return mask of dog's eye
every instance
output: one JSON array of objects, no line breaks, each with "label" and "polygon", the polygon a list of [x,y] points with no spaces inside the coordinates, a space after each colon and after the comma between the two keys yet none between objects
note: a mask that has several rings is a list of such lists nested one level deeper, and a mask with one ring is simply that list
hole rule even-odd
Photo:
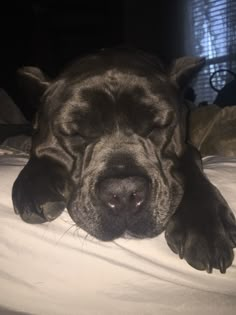
[{"label": "dog's eye", "polygon": [[69,138],[81,138],[85,140],[92,140],[96,138],[95,136],[87,134],[85,134],[79,131],[74,131],[67,133],[63,133],[63,135]]},{"label": "dog's eye", "polygon": [[154,122],[151,124],[142,131],[142,135],[147,137],[153,133],[153,132],[157,130],[161,131],[166,125],[158,123],[159,122]]},{"label": "dog's eye", "polygon": [[156,130],[161,128],[159,127],[155,124],[153,125],[146,130],[145,135],[147,137],[148,137]]},{"label": "dog's eye", "polygon": [[149,136],[153,134],[153,132],[157,131],[161,132],[161,131],[166,129],[167,128],[174,122],[174,118],[172,114],[173,113],[165,113],[160,116],[156,117],[152,123],[152,125],[151,123],[147,129],[146,127],[146,136]]},{"label": "dog's eye", "polygon": [[81,139],[85,141],[88,142],[94,141],[98,136],[98,135],[94,133],[87,130],[78,130],[80,129],[76,126],[71,125],[69,126],[64,125],[64,126],[60,128],[60,134],[67,138],[72,139],[70,140]]}]

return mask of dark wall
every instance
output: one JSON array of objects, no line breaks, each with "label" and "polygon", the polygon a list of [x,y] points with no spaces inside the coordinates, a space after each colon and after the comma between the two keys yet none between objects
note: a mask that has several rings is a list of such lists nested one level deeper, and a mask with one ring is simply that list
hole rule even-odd
[{"label": "dark wall", "polygon": [[67,62],[77,56],[105,46],[111,46],[123,41],[123,2],[118,0],[116,6],[111,6],[111,1],[106,0],[92,1],[75,1],[70,0],[50,1],[42,1],[38,0],[26,1],[22,0],[17,2],[7,2],[1,7],[0,14],[1,46],[1,57],[0,64],[1,72],[0,77],[2,85],[12,85],[9,80],[16,68],[25,65],[33,64],[42,68],[53,75]]},{"label": "dark wall", "polygon": [[30,1],[22,0],[17,2],[9,0],[1,2],[0,19],[1,40],[0,77],[0,87],[4,88],[18,103],[18,92],[16,81],[16,69],[24,65],[36,65],[46,71],[49,75],[53,76],[70,60],[78,56],[100,48],[123,44],[130,44],[158,54],[164,61],[168,61],[176,56],[180,55],[182,45],[180,16],[176,13],[180,11],[182,0],[174,1],[170,0],[148,1],[125,0],[115,1],[104,0],[94,1],[65,0],[51,1],[34,0]]},{"label": "dark wall", "polygon": [[155,53],[164,61],[168,62],[174,58],[183,55],[184,41],[184,24],[183,22],[185,13],[184,10],[184,4],[186,0],[180,0],[174,1],[170,0],[156,1],[152,0],[142,1],[129,0],[125,2],[125,38],[127,42],[131,42],[136,46]]}]

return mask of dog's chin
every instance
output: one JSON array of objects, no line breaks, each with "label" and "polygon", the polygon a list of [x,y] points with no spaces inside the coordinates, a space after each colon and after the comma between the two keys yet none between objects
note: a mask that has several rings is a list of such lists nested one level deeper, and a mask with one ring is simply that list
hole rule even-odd
[{"label": "dog's chin", "polygon": [[121,238],[126,239],[142,239],[153,238],[157,236],[162,233],[164,229],[160,229],[157,231],[149,231],[148,233],[142,234],[127,230],[121,235]]},{"label": "dog's chin", "polygon": [[118,220],[119,222],[110,221],[103,225],[102,222],[96,222],[83,218],[83,216],[75,215],[69,212],[72,218],[76,225],[82,229],[90,235],[101,241],[107,242],[108,241],[112,241],[119,238],[128,239],[139,239],[152,238],[157,236],[163,232],[164,228],[161,224],[150,224],[145,224],[145,222],[138,222],[134,225],[127,223]]},{"label": "dog's chin", "polygon": [[78,207],[78,201],[74,200],[70,202],[67,208],[70,215],[72,219],[76,224],[79,227],[95,238],[102,241],[112,241],[119,238],[130,239],[137,239],[152,238],[157,236],[162,233],[164,229],[164,225],[159,222],[157,218],[154,218],[150,209],[146,209],[141,213],[135,216],[131,217],[129,215],[125,216],[118,216],[108,215],[104,209],[97,208],[97,211],[90,211],[84,207],[82,208]]},{"label": "dog's chin", "polygon": [[140,239],[153,238],[157,236],[163,232],[164,230],[164,226],[160,224],[156,223],[155,224],[152,220],[151,225],[149,221],[148,223],[150,224],[141,224],[141,223],[133,225],[128,226],[128,227],[124,232],[121,237],[127,239]]},{"label": "dog's chin", "polygon": [[120,238],[125,239],[142,239],[153,238],[157,236],[163,232],[163,228],[155,231],[149,231],[145,233],[141,233],[133,231],[131,231],[128,229],[121,229],[118,231],[102,229],[94,229],[90,230],[85,227],[83,229],[92,236],[101,241],[107,242],[108,241],[113,241]]},{"label": "dog's chin", "polygon": [[103,229],[103,228],[99,226],[94,227],[96,226],[91,227],[90,225],[82,224],[81,222],[77,222],[77,225],[85,231],[90,235],[101,241],[106,242],[113,241],[120,238],[125,239],[142,239],[153,238],[157,236],[163,232],[163,228],[153,231],[147,231],[143,233],[141,233],[138,231],[131,230],[127,229],[124,227],[120,227],[119,229],[116,227],[112,228],[112,226],[108,229]]},{"label": "dog's chin", "polygon": [[112,241],[121,237],[125,233],[125,229],[124,227],[120,227],[118,228],[116,227],[115,226],[113,230],[111,225],[107,230],[106,228],[102,228],[101,226],[93,224],[88,223],[90,222],[84,223],[80,221],[77,221],[76,224],[90,235],[101,241],[106,242]]}]

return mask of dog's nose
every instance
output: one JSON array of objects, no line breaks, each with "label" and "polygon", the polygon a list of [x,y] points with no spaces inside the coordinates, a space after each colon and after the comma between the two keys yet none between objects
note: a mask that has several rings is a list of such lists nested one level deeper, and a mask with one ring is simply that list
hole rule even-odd
[{"label": "dog's nose", "polygon": [[118,215],[125,212],[136,213],[141,210],[144,206],[147,200],[149,188],[148,180],[143,177],[135,176],[123,178],[108,178],[101,181],[98,186],[98,195],[100,200],[106,205],[107,209],[110,209],[112,213]]}]

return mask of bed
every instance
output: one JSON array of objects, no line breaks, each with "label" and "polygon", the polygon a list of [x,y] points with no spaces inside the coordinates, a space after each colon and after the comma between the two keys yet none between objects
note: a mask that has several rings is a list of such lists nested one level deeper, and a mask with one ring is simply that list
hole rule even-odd
[{"label": "bed", "polygon": [[[171,251],[167,245],[163,234],[155,238],[142,240],[128,239],[121,239],[111,242],[99,242],[74,225],[66,211],[59,218],[52,222],[40,225],[31,225],[23,222],[13,211],[11,197],[12,184],[20,171],[27,161],[28,155],[6,149],[0,151],[0,215],[1,219],[0,242],[0,314],[75,315],[147,315],[198,314],[232,315],[236,314],[236,259],[225,275],[215,270],[210,275],[205,272],[195,270]],[[204,159],[204,169],[208,177],[220,190],[236,214],[236,158],[231,157],[209,156]]]}]

